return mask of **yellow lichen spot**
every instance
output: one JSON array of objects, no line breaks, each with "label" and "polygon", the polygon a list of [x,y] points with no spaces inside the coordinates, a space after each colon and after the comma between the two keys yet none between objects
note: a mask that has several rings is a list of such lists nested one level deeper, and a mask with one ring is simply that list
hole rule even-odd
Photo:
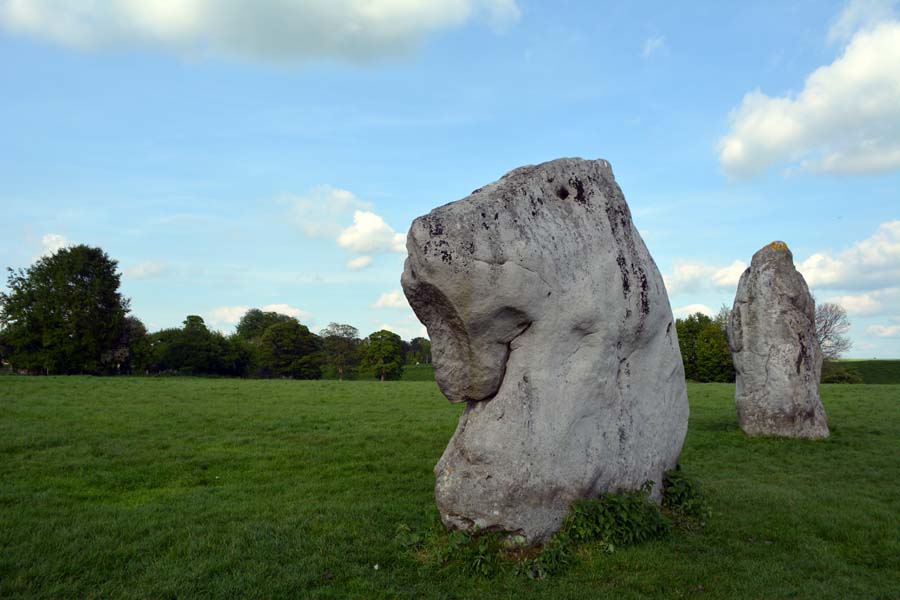
[{"label": "yellow lichen spot", "polygon": [[788,247],[786,243],[779,241],[773,241],[769,246],[774,249],[779,250],[788,250]]}]

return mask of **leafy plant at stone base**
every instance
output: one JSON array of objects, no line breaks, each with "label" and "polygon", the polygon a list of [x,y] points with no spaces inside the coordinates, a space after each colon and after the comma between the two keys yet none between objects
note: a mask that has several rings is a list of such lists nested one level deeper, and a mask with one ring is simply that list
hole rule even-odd
[{"label": "leafy plant at stone base", "polygon": [[697,481],[684,473],[679,464],[675,469],[668,471],[664,475],[664,492],[662,502],[663,509],[679,528],[689,530],[696,529],[704,527],[713,514],[711,508]]},{"label": "leafy plant at stone base", "polygon": [[116,264],[101,248],[78,245],[61,249],[52,255],[41,258],[27,269],[15,271],[10,268],[7,284],[9,291],[0,295],[0,326],[10,349],[8,360],[15,368],[37,373],[100,373],[110,369],[103,361],[104,353],[116,351],[122,338],[125,318],[129,310],[129,301],[118,292],[121,277]]},{"label": "leafy plant at stone base", "polygon": [[455,531],[448,534],[439,522],[426,533],[418,533],[404,524],[398,526],[394,541],[418,561],[430,564],[433,568],[446,569],[477,577],[491,577],[509,569],[518,575],[535,579],[542,579],[563,572],[575,562],[580,552],[594,550],[608,555],[623,548],[663,537],[674,527],[689,531],[703,527],[711,512],[695,481],[684,474],[679,468],[665,473],[662,506],[649,499],[652,483],[648,481],[641,489],[629,492],[600,494],[597,498],[578,501],[573,504],[559,532],[542,546],[519,547],[505,533],[498,531],[480,531],[473,533]]},{"label": "leafy plant at stone base", "polygon": [[381,381],[400,379],[403,371],[403,348],[400,336],[387,330],[382,330],[371,334],[360,344],[361,366],[363,370]]}]

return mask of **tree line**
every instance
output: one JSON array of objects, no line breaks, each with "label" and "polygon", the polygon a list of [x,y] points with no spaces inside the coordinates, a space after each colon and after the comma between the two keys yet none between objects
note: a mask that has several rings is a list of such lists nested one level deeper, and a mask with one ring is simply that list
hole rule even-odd
[{"label": "tree line", "polygon": [[245,312],[231,336],[209,329],[201,316],[187,315],[181,327],[165,329],[151,333],[138,318],[130,314],[130,302],[119,293],[120,277],[116,263],[102,249],[78,244],[37,260],[29,269],[8,270],[7,292],[0,294],[0,361],[18,372],[37,374],[173,374],[305,379],[374,377],[382,380],[399,379],[405,364],[431,363],[430,341],[420,337],[407,342],[391,331],[381,330],[361,338],[357,329],[349,324],[332,323],[316,335],[294,317],[253,308]]},{"label": "tree line", "polygon": [[[24,269],[8,270],[8,292],[0,294],[0,362],[19,372],[42,374],[173,374],[302,379],[375,377],[381,380],[399,379],[405,364],[431,363],[431,342],[422,336],[407,342],[391,331],[381,330],[362,338],[355,326],[333,322],[316,334],[293,317],[254,308],[243,314],[232,336],[208,328],[201,316],[188,315],[180,328],[171,328],[149,333],[144,324],[130,313],[130,302],[119,293],[120,279],[116,262],[99,248],[80,245],[64,248]],[[675,321],[686,379],[702,382],[733,382],[735,373],[726,333],[729,309],[724,306],[714,318],[699,312]],[[823,303],[816,309],[816,332],[826,360],[836,359],[849,348],[847,311],[837,304]],[[853,382],[853,373],[833,363],[827,363],[822,381]]]}]

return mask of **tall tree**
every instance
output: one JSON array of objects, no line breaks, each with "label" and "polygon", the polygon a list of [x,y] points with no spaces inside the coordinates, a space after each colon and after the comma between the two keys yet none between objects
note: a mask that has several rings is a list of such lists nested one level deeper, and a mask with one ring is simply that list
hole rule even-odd
[{"label": "tall tree", "polygon": [[343,380],[348,370],[358,364],[358,347],[360,342],[358,329],[350,325],[332,322],[319,333],[323,341],[325,362],[336,370],[339,380]]},{"label": "tall tree", "polygon": [[9,360],[14,366],[35,372],[54,373],[96,373],[103,370],[102,358],[105,352],[115,351],[121,337],[130,302],[119,294],[120,276],[115,262],[100,248],[78,245],[62,249],[51,255],[40,259],[26,270],[9,271],[7,284],[9,292],[0,295],[0,325],[11,348]]},{"label": "tall tree", "polygon": [[185,320],[181,329],[168,329],[156,332],[149,336],[149,348],[145,362],[147,370],[157,373],[172,372],[189,375],[212,375],[245,376],[249,371],[251,360],[249,343],[235,336],[229,338],[216,331],[210,331],[202,318],[196,315],[189,315]]},{"label": "tall tree", "polygon": [[729,312],[728,307],[723,307],[714,319],[702,313],[696,313],[685,318],[676,320],[676,326],[686,379],[703,382],[715,381],[722,382],[734,381],[735,376],[732,358],[725,330]]},{"label": "tall tree", "polygon": [[698,368],[697,343],[702,331],[712,320],[705,314],[699,312],[682,319],[676,319],[676,329],[685,372],[686,379],[695,381],[699,380]]},{"label": "tall tree", "polygon": [[696,380],[702,382],[730,382],[735,380],[735,372],[732,355],[728,344],[726,332],[722,324],[718,319],[706,323],[700,330],[696,340]]},{"label": "tall tree", "polygon": [[275,324],[270,326],[260,338],[259,349],[260,368],[263,375],[273,377],[292,377],[298,379],[319,379],[321,375],[321,339],[295,319],[289,321]]},{"label": "tall tree", "polygon": [[120,338],[115,348],[104,352],[101,357],[101,362],[106,366],[108,370],[117,374],[137,372],[143,369],[148,357],[149,347],[149,339],[146,328],[140,320],[133,316],[127,316],[124,320]]},{"label": "tall tree", "polygon": [[422,337],[416,337],[410,341],[410,351],[407,356],[407,362],[411,364],[418,363],[430,364],[432,360],[431,357],[431,343],[429,339]]},{"label": "tall tree", "polygon": [[824,360],[830,360],[837,359],[852,348],[852,342],[846,335],[850,327],[850,323],[846,311],[841,305],[834,303],[825,303],[817,305],[815,314],[816,336],[821,348]]},{"label": "tall tree", "polygon": [[387,330],[382,330],[371,334],[365,339],[361,346],[362,362],[365,370],[383,382],[387,379],[399,379],[403,370],[403,348],[400,336]]},{"label": "tall tree", "polygon": [[236,335],[248,341],[258,341],[269,327],[276,324],[297,321],[294,317],[274,312],[263,311],[257,308],[252,308],[245,313],[241,318],[236,328]]}]

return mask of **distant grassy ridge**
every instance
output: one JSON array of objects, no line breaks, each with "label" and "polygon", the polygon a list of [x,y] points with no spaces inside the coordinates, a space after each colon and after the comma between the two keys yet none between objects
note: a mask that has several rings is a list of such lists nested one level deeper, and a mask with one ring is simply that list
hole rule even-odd
[{"label": "distant grassy ridge", "polygon": [[852,369],[860,375],[864,383],[869,384],[900,384],[900,359],[873,359],[869,360],[851,359],[843,359],[835,362],[841,367]]}]

